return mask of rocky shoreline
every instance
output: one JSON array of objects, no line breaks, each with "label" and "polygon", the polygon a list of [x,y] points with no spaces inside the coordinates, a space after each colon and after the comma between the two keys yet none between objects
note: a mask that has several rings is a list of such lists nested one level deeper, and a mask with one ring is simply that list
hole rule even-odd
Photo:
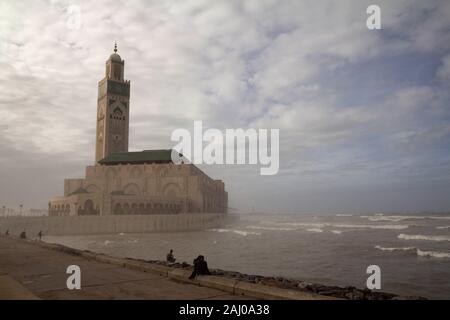
[{"label": "rocky shoreline", "polygon": [[[256,275],[251,275],[233,271],[229,271],[218,269],[209,269],[212,275],[228,278],[250,283],[259,284],[279,288],[295,290],[307,293],[311,293],[343,299],[350,300],[427,300],[427,298],[416,296],[405,296],[384,292],[374,291],[367,289],[361,289],[351,286],[332,286],[312,283],[300,280],[281,277],[275,277]],[[186,262],[180,263],[169,263],[165,261],[157,260],[148,260],[129,258],[125,258],[129,260],[139,261],[147,263],[161,265],[173,268],[177,268],[189,270],[194,267]]]},{"label": "rocky shoreline", "polygon": [[[300,280],[282,277],[254,275],[245,274],[235,271],[230,271],[218,269],[210,269],[211,275],[254,284],[258,284],[270,287],[293,290],[305,293],[322,295],[339,299],[352,300],[427,300],[427,298],[418,296],[406,296],[390,293],[378,291],[373,291],[369,289],[361,289],[351,286],[334,286],[318,284]],[[186,262],[178,263],[171,263],[160,260],[149,260],[124,257],[120,259],[139,262],[151,265],[161,266],[175,269],[188,270],[192,270],[194,266]],[[52,249],[56,249],[72,255],[81,255],[85,254],[94,256],[102,254],[87,250],[81,250],[65,246],[60,244],[48,243],[43,242],[40,244],[46,244],[52,247]]]}]

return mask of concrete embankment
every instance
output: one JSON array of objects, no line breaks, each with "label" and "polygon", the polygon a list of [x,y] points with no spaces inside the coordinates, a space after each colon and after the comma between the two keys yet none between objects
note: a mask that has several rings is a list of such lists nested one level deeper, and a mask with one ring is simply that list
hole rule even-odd
[{"label": "concrete embankment", "polygon": [[[60,245],[34,241],[20,240],[16,238],[0,236],[0,299],[150,299],[290,299],[311,300],[336,299],[327,296],[252,283],[221,276],[200,276],[194,280],[188,280],[191,271],[191,267],[173,267],[156,263],[124,258],[119,258],[71,248]],[[68,290],[66,285],[67,277],[66,270],[69,265],[78,265],[81,270],[82,290]]]},{"label": "concrete embankment", "polygon": [[238,218],[235,216],[226,214],[208,213],[190,213],[188,214],[165,214],[143,215],[113,215],[91,216],[58,216],[24,217],[20,216],[0,218],[0,232],[4,234],[5,230],[9,230],[10,234],[17,235],[24,230],[30,235],[36,235],[40,230],[46,235],[68,235],[91,234],[116,234],[121,232],[128,233],[174,232],[179,231],[184,231],[199,230],[218,227]]}]

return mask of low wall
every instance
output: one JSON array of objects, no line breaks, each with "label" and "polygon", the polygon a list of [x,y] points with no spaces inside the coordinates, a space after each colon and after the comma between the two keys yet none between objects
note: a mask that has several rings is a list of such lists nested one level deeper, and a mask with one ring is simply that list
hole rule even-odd
[{"label": "low wall", "polygon": [[192,272],[192,266],[182,268],[176,267],[174,263],[172,266],[159,264],[153,262],[127,258],[116,257],[85,250],[81,250],[68,247],[59,244],[55,244],[38,241],[27,241],[45,248],[83,257],[87,259],[109,264],[115,265],[134,270],[151,273],[170,278],[176,281],[216,289],[236,295],[251,298],[277,300],[281,299],[288,300],[342,300],[332,296],[321,295],[314,293],[265,285],[263,284],[251,283],[221,276],[207,275],[198,276],[194,279],[188,279]]},{"label": "low wall", "polygon": [[133,233],[166,232],[198,230],[209,228],[215,228],[220,226],[230,218],[225,214],[190,213],[188,214],[171,214],[149,215],[115,215],[93,216],[39,217],[12,217],[0,218],[0,233],[4,234],[8,230],[11,235],[19,235],[24,229],[29,237],[34,238],[40,230],[46,235],[63,235],[96,234]]}]

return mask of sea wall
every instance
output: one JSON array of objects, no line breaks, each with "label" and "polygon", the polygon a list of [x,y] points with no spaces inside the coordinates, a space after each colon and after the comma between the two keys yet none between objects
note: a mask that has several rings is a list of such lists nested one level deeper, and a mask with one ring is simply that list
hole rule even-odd
[{"label": "sea wall", "polygon": [[10,217],[0,218],[0,233],[4,234],[8,230],[11,235],[19,235],[24,229],[29,237],[34,238],[40,230],[46,235],[63,235],[96,234],[133,233],[166,232],[184,231],[199,230],[209,228],[215,228],[220,226],[231,218],[226,214],[188,213],[190,214],[129,215],[80,216],[50,217]]}]

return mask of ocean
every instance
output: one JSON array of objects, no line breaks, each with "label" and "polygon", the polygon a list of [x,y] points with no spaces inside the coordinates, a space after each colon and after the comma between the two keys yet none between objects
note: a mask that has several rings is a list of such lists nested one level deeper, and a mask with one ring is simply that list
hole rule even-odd
[{"label": "ocean", "polygon": [[239,220],[219,228],[200,231],[144,234],[127,234],[76,236],[45,236],[44,241],[63,244],[78,249],[84,249],[116,256],[155,260],[164,260],[168,250],[173,249],[177,262],[191,262],[199,254],[205,255],[209,267],[257,275],[279,276],[329,285],[354,286],[364,289],[368,276],[366,270],[369,265],[378,265],[381,269],[381,291],[405,295],[421,296],[433,299],[450,299],[450,216],[426,215],[352,215],[348,214],[324,215],[247,214],[241,215]]}]

